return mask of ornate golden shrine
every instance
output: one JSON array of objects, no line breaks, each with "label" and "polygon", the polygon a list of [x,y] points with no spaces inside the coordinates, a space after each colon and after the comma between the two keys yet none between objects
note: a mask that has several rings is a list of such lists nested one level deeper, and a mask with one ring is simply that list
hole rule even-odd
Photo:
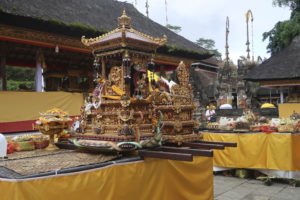
[{"label": "ornate golden shrine", "polygon": [[195,126],[196,128],[198,124],[192,117],[193,111],[195,110],[196,106],[192,100],[192,89],[189,83],[189,74],[188,70],[182,61],[177,68],[177,76],[179,83],[173,86],[171,90],[170,94],[163,92],[163,93],[155,91],[151,93],[152,101],[155,110],[161,110],[163,114],[163,122],[165,127],[162,130],[163,136],[168,142],[181,144],[182,142],[195,141],[200,139],[200,135],[192,133]]},{"label": "ornate golden shrine", "polygon": [[[153,137],[157,119],[157,114],[160,110],[163,114],[163,120],[164,128],[162,129],[163,137],[169,142],[181,144],[186,141],[194,141],[200,139],[199,134],[193,134],[193,129],[196,123],[192,118],[192,113],[195,108],[191,94],[191,87],[189,84],[189,74],[188,70],[182,61],[177,69],[177,75],[179,83],[170,88],[164,90],[162,81],[155,82],[153,78],[155,69],[155,64],[153,60],[157,48],[166,43],[167,39],[165,35],[161,38],[154,38],[139,32],[131,28],[131,22],[124,9],[122,16],[118,18],[118,28],[104,35],[95,38],[87,39],[83,36],[82,43],[92,50],[95,57],[94,67],[95,73],[95,79],[98,83],[93,93],[93,97],[88,100],[82,110],[80,122],[82,137],[89,137],[109,141],[138,141]],[[152,75],[149,76],[148,70],[152,71]]]}]

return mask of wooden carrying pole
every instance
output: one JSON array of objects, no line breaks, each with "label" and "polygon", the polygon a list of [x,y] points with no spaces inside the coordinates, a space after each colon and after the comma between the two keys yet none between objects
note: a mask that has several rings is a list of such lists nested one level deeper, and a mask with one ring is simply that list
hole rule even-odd
[{"label": "wooden carrying pole", "polygon": [[204,144],[211,144],[224,145],[226,147],[237,147],[237,143],[231,142],[221,142],[207,141],[197,141],[197,143]]},{"label": "wooden carrying pole", "polygon": [[197,156],[212,157],[213,155],[213,151],[211,150],[205,150],[195,149],[185,148],[171,147],[167,146],[163,146],[161,147],[155,149],[155,150],[167,152],[184,153],[192,154],[193,156]]},{"label": "wooden carrying pole", "polygon": [[139,150],[138,153],[142,158],[147,157],[158,158],[174,160],[189,161],[193,161],[193,156],[192,154],[182,153],[165,152],[149,150]]},{"label": "wooden carrying pole", "polygon": [[197,143],[186,142],[182,143],[182,146],[185,146],[193,148],[197,148],[210,149],[225,149],[225,146],[220,144],[205,144]]}]

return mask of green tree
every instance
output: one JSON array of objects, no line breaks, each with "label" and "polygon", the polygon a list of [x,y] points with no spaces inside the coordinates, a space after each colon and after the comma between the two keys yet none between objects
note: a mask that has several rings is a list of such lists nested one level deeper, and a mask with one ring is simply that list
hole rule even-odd
[{"label": "green tree", "polygon": [[300,34],[300,0],[273,0],[273,4],[281,7],[284,6],[288,6],[292,10],[290,20],[282,21],[284,22],[279,22],[268,32],[263,33],[263,40],[269,39],[269,43],[267,47],[268,51],[272,55],[276,53],[284,48],[290,44],[294,37],[295,37]]},{"label": "green tree", "polygon": [[35,81],[35,68],[23,67],[10,66],[6,66],[6,72],[7,86],[7,90],[19,90],[20,88],[20,86],[24,88],[33,89]]},{"label": "green tree", "polygon": [[211,39],[209,39],[199,38],[195,43],[201,47],[202,47],[212,52],[214,55],[218,60],[222,60],[222,55],[215,47],[215,41]]},{"label": "green tree", "polygon": [[182,30],[180,26],[172,25],[168,24],[167,27],[169,29],[176,33],[178,33]]},{"label": "green tree", "polygon": [[300,11],[300,0],[273,0],[273,5],[281,7],[285,6],[286,7],[290,7],[290,8],[292,12],[291,17],[293,17],[294,13]]}]

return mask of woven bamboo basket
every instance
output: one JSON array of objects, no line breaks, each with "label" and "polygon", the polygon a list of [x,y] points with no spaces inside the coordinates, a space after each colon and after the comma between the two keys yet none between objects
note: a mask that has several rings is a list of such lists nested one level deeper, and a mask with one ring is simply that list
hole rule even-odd
[{"label": "woven bamboo basket", "polygon": [[278,132],[297,132],[297,128],[296,125],[290,124],[287,124],[283,125],[279,125],[278,128]]},{"label": "woven bamboo basket", "polygon": [[49,140],[45,139],[34,139],[34,144],[36,149],[41,149],[46,148],[49,144]]},{"label": "woven bamboo basket", "polygon": [[250,125],[250,128],[249,128],[251,132],[260,132],[261,130],[261,125]]}]

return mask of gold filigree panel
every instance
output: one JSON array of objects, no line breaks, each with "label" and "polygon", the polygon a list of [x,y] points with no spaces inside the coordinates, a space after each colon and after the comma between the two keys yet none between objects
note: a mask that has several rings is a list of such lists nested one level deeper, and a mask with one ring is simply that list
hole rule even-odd
[{"label": "gold filigree panel", "polygon": [[188,68],[187,70],[185,63],[184,65],[183,61],[181,61],[178,68],[177,69],[177,75],[179,82],[181,86],[187,87],[189,83],[189,73]]}]

